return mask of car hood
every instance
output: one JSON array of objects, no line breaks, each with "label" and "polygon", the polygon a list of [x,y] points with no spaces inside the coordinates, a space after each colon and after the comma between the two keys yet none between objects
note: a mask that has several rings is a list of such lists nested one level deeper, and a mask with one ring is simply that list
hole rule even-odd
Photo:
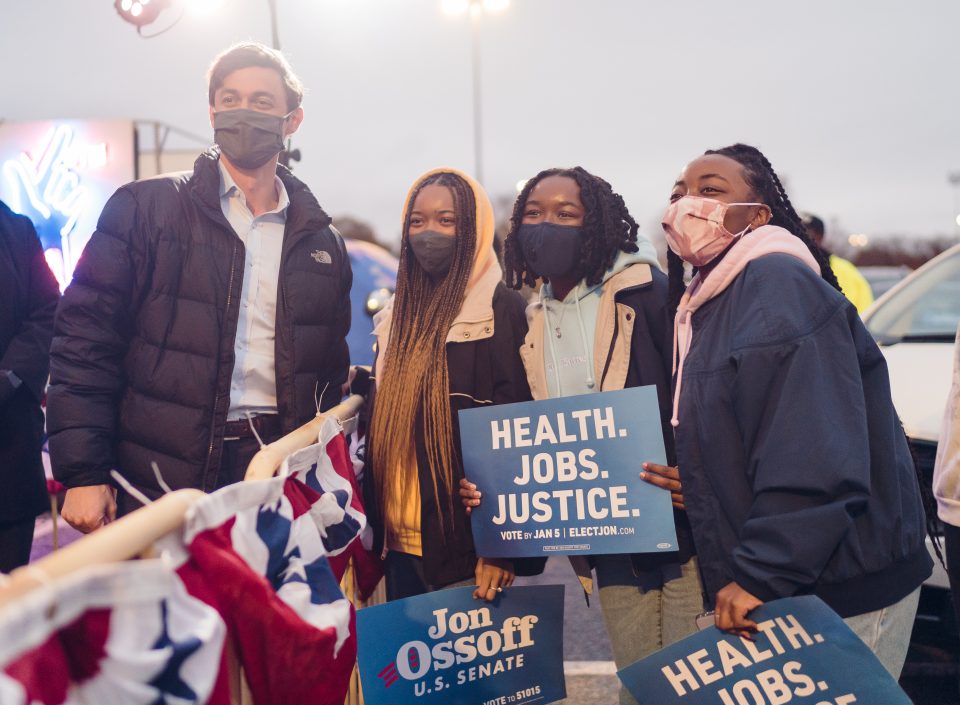
[{"label": "car hood", "polygon": [[889,369],[893,400],[908,436],[915,439],[936,442],[940,433],[952,376],[953,345],[949,343],[917,343],[904,342],[881,347]]}]

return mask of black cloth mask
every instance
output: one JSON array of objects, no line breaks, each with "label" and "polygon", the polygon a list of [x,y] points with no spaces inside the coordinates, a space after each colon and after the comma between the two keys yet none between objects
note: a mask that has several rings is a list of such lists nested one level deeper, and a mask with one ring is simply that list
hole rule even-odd
[{"label": "black cloth mask", "polygon": [[246,169],[256,169],[284,150],[283,133],[283,125],[289,115],[279,116],[248,109],[233,109],[214,112],[214,140],[233,165]]},{"label": "black cloth mask", "polygon": [[573,272],[580,264],[582,241],[582,228],[575,226],[567,226],[544,222],[534,224],[521,224],[517,234],[523,256],[530,269],[540,277],[553,277]]},{"label": "black cloth mask", "polygon": [[409,241],[414,255],[422,268],[433,278],[442,278],[449,272],[456,249],[457,242],[455,236],[446,235],[436,231],[429,230],[409,235]]}]

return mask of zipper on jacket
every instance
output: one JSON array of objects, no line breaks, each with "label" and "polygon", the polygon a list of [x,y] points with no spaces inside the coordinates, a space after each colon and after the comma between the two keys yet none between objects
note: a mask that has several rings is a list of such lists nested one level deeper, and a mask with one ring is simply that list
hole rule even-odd
[{"label": "zipper on jacket", "polygon": [[[216,440],[215,429],[221,395],[217,391],[214,401],[210,435],[210,441],[208,449],[207,462],[206,460],[208,473],[210,469],[210,463]],[[237,248],[234,242],[231,260],[231,268],[228,283],[228,295],[226,301],[226,312],[229,316],[229,309],[232,301],[233,285],[235,277]]]},{"label": "zipper on jacket", "polygon": [[609,370],[616,344],[617,339],[619,335],[619,318],[616,314],[616,300],[614,300],[614,329],[610,345],[607,356],[596,391],[602,391],[606,376]]}]

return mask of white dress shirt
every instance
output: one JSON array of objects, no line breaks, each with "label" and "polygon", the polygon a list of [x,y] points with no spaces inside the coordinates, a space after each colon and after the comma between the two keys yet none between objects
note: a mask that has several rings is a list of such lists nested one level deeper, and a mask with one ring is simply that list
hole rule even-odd
[{"label": "white dress shirt", "polygon": [[244,419],[246,411],[252,415],[277,413],[275,362],[275,332],[276,310],[282,248],[287,208],[289,204],[288,194],[281,180],[275,176],[279,204],[275,209],[254,217],[247,205],[244,195],[221,162],[220,167],[220,201],[223,214],[245,246],[245,251],[239,317],[235,343],[235,361],[232,377],[228,420]]}]

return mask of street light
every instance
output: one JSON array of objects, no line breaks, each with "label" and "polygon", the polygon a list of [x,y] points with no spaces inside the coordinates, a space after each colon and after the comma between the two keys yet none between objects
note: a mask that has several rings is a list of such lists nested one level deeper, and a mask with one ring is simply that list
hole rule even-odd
[{"label": "street light", "polygon": [[161,13],[171,5],[170,0],[115,0],[114,5],[116,10],[122,19],[136,26],[139,33],[143,27],[154,22]]},{"label": "street light", "polygon": [[509,6],[510,0],[441,0],[441,9],[447,15],[458,16],[469,13],[471,25],[471,39],[472,49],[471,60],[473,91],[474,160],[474,174],[478,182],[483,183],[483,149],[482,116],[481,66],[480,45],[480,21],[483,14],[503,11]]},{"label": "street light", "polygon": [[953,212],[958,215],[956,217],[956,222],[959,228],[960,226],[960,171],[952,171],[947,174],[947,180],[953,189]]},{"label": "street light", "polygon": [[[177,25],[186,13],[199,16],[210,16],[220,8],[227,0],[114,0],[115,9],[122,19],[136,26],[138,34],[145,38],[152,38],[163,34]],[[160,30],[148,35],[143,34],[143,28],[155,22],[160,14],[168,8],[180,9],[177,17]],[[270,16],[272,45],[274,49],[280,49],[277,22],[276,0],[267,0]]]}]

